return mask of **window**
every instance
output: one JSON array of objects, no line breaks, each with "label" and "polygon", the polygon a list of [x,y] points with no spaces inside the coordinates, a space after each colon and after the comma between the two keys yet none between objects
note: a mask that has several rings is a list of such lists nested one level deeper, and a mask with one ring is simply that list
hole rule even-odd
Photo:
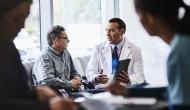
[{"label": "window", "polygon": [[25,29],[21,29],[21,30],[18,35],[14,40],[15,45],[18,50],[20,54],[21,59],[23,62],[28,61],[32,61],[36,60],[38,54],[40,50],[40,34],[39,17],[39,0],[33,0],[33,3],[31,7],[30,14],[26,20],[25,25]]},{"label": "window", "polygon": [[125,35],[127,38],[129,40],[141,48],[142,55],[143,57],[144,71],[145,77],[148,83],[149,83],[152,85],[156,85],[160,86],[161,85],[163,86],[168,84],[167,80],[166,65],[168,56],[170,51],[170,47],[163,41],[158,37],[154,36],[149,36],[148,34],[142,26],[136,13],[134,7],[133,1],[129,0],[122,0],[122,2],[120,2],[120,17],[125,21],[126,25],[126,31]]},{"label": "window", "polygon": [[25,27],[26,31],[27,31],[34,42],[38,49],[40,49],[40,26],[39,11],[39,0],[33,0],[33,3],[31,7],[30,14],[26,20],[25,25]]},{"label": "window", "polygon": [[70,42],[68,46],[68,49],[72,56],[73,57],[92,54],[91,53],[91,52],[95,45],[96,44],[101,42],[101,0],[55,0],[53,1],[54,17],[54,25],[60,25],[64,27],[65,28],[69,38]]},{"label": "window", "polygon": [[[119,4],[118,7],[114,7],[114,1],[96,0],[47,0],[49,1],[41,1],[44,9],[44,5],[46,7],[44,11],[48,12],[44,14],[51,13],[46,10],[47,7],[50,7],[49,3],[53,2],[53,20],[49,18],[49,22],[46,22],[46,16],[40,20],[46,23],[54,21],[54,25],[60,25],[65,28],[67,33],[70,40],[68,47],[69,52],[71,53],[72,57],[75,57],[85,55],[89,55],[96,44],[100,43],[105,37],[101,37],[101,34],[102,27],[106,27],[108,20],[116,15],[122,19],[123,19],[126,24],[126,32],[125,34],[126,38],[141,48],[144,64],[144,71],[146,80],[152,85],[167,85],[166,68],[166,64],[169,52],[170,52],[170,47],[166,44],[158,37],[150,37],[139,22],[137,15],[134,9],[133,2],[132,0],[118,0]],[[40,49],[40,35],[39,4],[39,0],[33,0],[33,3],[31,7],[31,12],[29,16],[26,21],[25,28],[24,30],[23,28],[14,41],[17,48],[21,56],[21,61],[31,61],[35,59]],[[41,35],[43,33],[42,37],[45,42],[45,35],[47,31],[45,28],[52,24],[51,23],[47,26],[43,24],[40,26],[46,26],[41,29]],[[119,8],[118,12],[114,12],[115,8]],[[106,36],[106,32],[102,35]],[[45,3],[47,2],[47,6]],[[41,9],[42,12],[42,6]]]}]

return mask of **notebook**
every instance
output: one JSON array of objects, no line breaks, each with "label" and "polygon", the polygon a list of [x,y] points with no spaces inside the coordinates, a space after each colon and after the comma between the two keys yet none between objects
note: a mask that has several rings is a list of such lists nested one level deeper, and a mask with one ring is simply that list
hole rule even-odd
[{"label": "notebook", "polygon": [[112,83],[116,82],[119,75],[122,71],[123,71],[127,72],[129,64],[131,59],[127,59],[119,61],[116,71],[116,72],[113,79]]}]

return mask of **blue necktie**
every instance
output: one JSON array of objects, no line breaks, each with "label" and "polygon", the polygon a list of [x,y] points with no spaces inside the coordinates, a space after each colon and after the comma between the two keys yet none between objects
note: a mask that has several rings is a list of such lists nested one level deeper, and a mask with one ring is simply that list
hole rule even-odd
[{"label": "blue necktie", "polygon": [[112,54],[112,74],[115,74],[117,67],[119,59],[117,51],[117,45],[116,47],[115,45],[114,50]]}]

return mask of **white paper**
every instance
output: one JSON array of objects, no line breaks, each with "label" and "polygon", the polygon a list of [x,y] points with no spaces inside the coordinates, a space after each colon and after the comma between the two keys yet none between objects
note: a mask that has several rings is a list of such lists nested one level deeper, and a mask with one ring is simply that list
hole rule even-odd
[{"label": "white paper", "polygon": [[[157,101],[156,98],[124,98],[123,96],[113,95],[109,92],[103,92],[105,93],[100,93],[92,95],[93,94],[85,93],[81,93],[83,94],[85,98],[90,99],[94,99],[103,101],[109,104],[130,104],[145,105],[152,105],[156,104]],[[80,102],[82,101],[77,101]]]},{"label": "white paper", "polygon": [[103,101],[95,99],[87,99],[85,100],[80,103],[82,107],[86,109],[87,110],[116,110],[115,107]]},{"label": "white paper", "polygon": [[130,104],[145,105],[152,105],[156,104],[157,101],[156,98],[124,98],[123,96],[113,95],[109,92],[103,92],[105,93],[101,93],[93,95],[92,96],[93,99],[97,99],[102,100],[110,104]]}]

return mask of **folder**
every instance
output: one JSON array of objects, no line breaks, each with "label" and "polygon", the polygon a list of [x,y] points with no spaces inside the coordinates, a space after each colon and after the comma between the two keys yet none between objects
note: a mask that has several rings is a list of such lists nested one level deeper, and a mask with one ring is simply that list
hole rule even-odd
[{"label": "folder", "polygon": [[118,62],[118,64],[115,75],[114,76],[112,83],[115,83],[116,82],[119,75],[122,71],[123,71],[127,72],[129,64],[131,59],[124,59],[126,60],[122,60]]}]

